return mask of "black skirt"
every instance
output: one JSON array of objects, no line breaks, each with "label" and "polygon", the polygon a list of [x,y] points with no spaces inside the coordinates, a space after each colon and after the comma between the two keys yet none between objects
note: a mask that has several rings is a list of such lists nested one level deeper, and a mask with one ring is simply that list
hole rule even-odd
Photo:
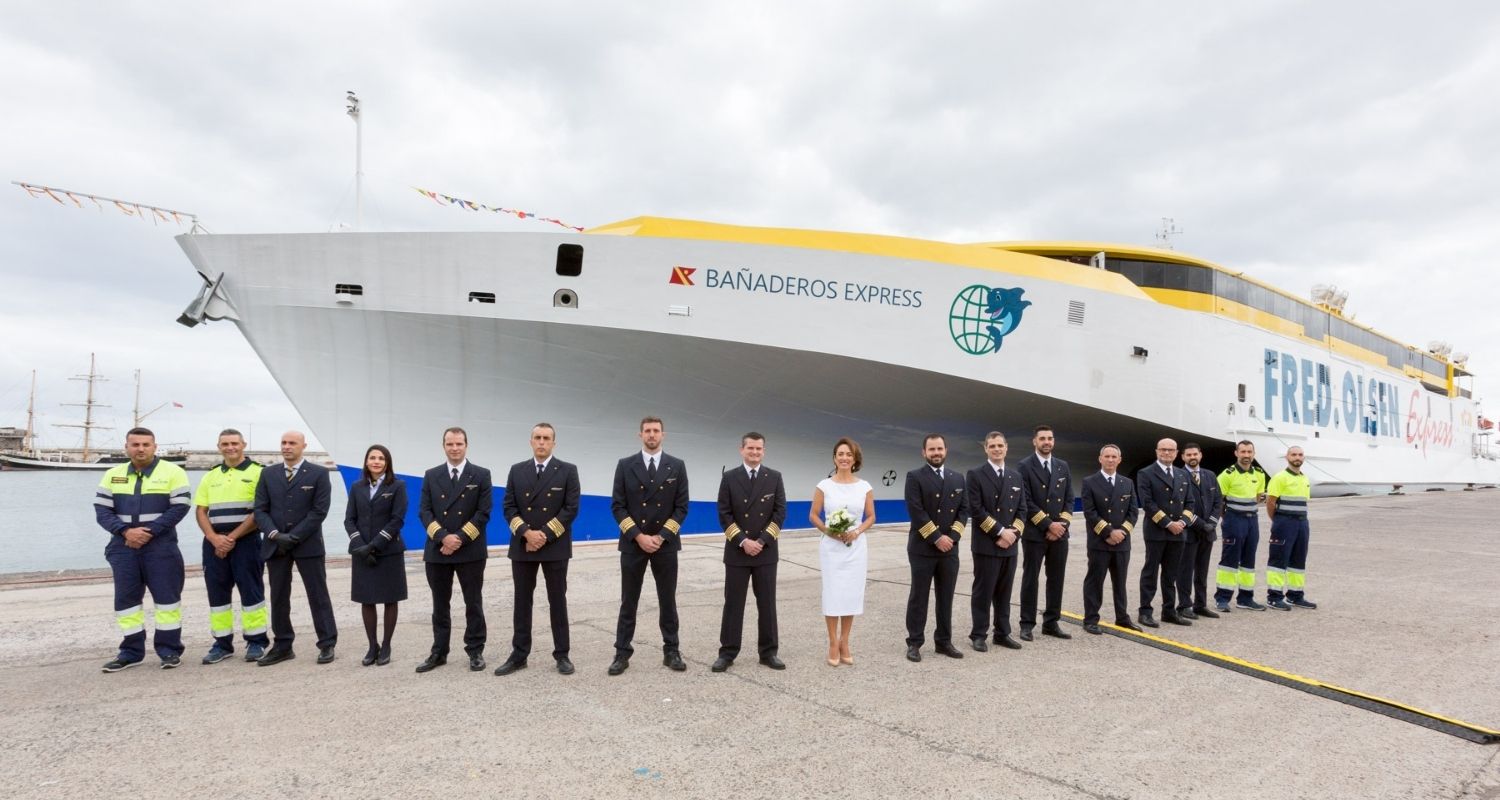
[{"label": "black skirt", "polygon": [[408,595],[404,553],[381,555],[374,566],[369,565],[364,558],[352,558],[351,594],[353,602],[363,604],[384,604],[405,601]]}]

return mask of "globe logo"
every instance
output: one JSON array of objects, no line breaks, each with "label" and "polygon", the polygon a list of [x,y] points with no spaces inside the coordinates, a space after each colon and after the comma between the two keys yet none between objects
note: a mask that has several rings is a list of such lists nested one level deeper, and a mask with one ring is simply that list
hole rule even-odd
[{"label": "globe logo", "polygon": [[955,344],[965,352],[974,355],[998,352],[1005,337],[1019,327],[1024,309],[1032,303],[1022,299],[1024,288],[996,288],[977,284],[966,287],[955,296],[949,311],[950,333]]}]

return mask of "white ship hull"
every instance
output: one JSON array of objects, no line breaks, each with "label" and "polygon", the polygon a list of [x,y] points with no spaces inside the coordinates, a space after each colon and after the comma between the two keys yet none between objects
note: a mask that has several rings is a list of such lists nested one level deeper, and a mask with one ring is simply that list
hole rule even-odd
[{"label": "white ship hull", "polygon": [[[413,481],[441,459],[440,432],[451,424],[469,430],[471,459],[504,478],[506,466],[528,457],[529,428],[540,420],[557,426],[558,456],[579,466],[584,498],[575,537],[590,540],[617,536],[608,497],[616,461],[640,447],[634,432],[644,414],[666,418],[668,450],[688,462],[694,504],[684,531],[718,531],[714,509],[720,469],[738,463],[739,434],[753,429],[767,435],[767,463],[786,474],[790,528],[802,525],[815,483],[829,472],[832,443],[843,435],[860,441],[882,521],[904,520],[904,472],[919,465],[922,436],[932,430],[948,436],[952,465],[968,469],[982,459],[979,441],[989,429],[1008,433],[1013,460],[1028,454],[1032,426],[1050,423],[1078,477],[1093,471],[1098,446],[1113,441],[1125,448],[1126,464],[1147,462],[1160,435],[1200,441],[1223,463],[1233,440],[1251,439],[1269,470],[1289,443],[1306,448],[1309,472],[1321,493],[1491,484],[1500,479],[1496,462],[1479,454],[1474,403],[1429,392],[1414,380],[1223,317],[1162,305],[1084,267],[1010,253],[974,266],[826,250],[686,239],[576,234],[329,234],[178,237],[195,266],[210,282],[222,279],[208,315],[232,318],[345,474],[352,479],[369,443],[389,445],[399,473]],[[975,355],[959,345],[949,321],[956,296],[973,286],[1022,288],[1029,305],[995,351]],[[582,275],[562,278],[554,269],[559,244],[584,245]],[[470,292],[493,292],[495,303],[470,302]],[[334,295],[338,284],[358,284],[359,295]],[[422,528],[412,522],[405,537],[419,546]]]}]

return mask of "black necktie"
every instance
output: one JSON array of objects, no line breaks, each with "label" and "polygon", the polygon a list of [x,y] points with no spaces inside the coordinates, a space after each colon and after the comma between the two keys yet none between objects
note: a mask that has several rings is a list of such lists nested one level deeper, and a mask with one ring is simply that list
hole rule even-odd
[{"label": "black necktie", "polygon": [[544,464],[539,461],[536,465],[536,474],[538,478],[542,478],[544,468]]},{"label": "black necktie", "polygon": [[1043,464],[1044,471],[1049,475],[1051,474],[1050,460],[1045,460]]},{"label": "black necktie", "polygon": [[749,477],[752,482],[756,479],[757,473],[757,469],[752,468],[749,472]]},{"label": "black necktie", "polygon": [[459,481],[459,472],[456,467],[451,469],[451,480],[456,487]]},{"label": "black necktie", "polygon": [[1110,486],[1113,487],[1114,483],[1114,475],[1109,475],[1111,476],[1107,476],[1107,480]]},{"label": "black necktie", "polygon": [[1003,482],[1004,476],[1004,469],[1000,467],[997,471],[997,479]]},{"label": "black necktie", "polygon": [[939,468],[935,468],[935,472],[941,483],[943,479],[943,472],[941,467],[937,467]]},{"label": "black necktie", "polygon": [[648,465],[647,472],[649,482],[655,483],[657,478],[656,461],[654,457],[648,459]]}]

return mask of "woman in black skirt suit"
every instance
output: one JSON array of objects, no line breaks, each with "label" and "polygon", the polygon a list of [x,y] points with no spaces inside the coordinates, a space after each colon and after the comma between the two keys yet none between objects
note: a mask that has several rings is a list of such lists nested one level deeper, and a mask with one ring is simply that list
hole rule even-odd
[{"label": "woman in black skirt suit", "polygon": [[[392,635],[397,622],[398,602],[408,599],[403,541],[400,535],[407,509],[407,496],[404,482],[395,475],[390,451],[382,445],[374,444],[367,450],[361,477],[350,487],[345,518],[352,564],[351,594],[353,601],[362,604],[363,620],[370,648],[361,663],[385,665],[390,661]],[[384,637],[377,646],[376,636],[377,604],[385,604]]]}]

